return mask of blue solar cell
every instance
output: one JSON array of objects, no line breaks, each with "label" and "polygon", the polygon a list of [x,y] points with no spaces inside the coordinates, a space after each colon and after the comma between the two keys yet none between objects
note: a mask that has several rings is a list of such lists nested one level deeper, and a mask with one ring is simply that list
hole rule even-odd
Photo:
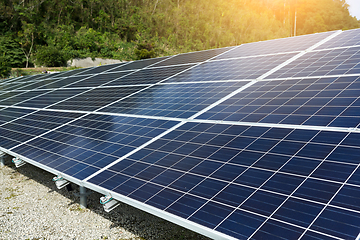
[{"label": "blue solar cell", "polygon": [[332,205],[348,209],[354,210],[359,212],[360,208],[360,198],[358,192],[360,187],[356,186],[343,186],[341,190],[339,192],[330,203]]},{"label": "blue solar cell", "polygon": [[[76,110],[81,111],[93,111],[99,108],[107,105],[113,102],[121,99],[140,90],[145,87],[120,87],[118,88],[98,88],[88,91],[81,90],[83,93],[51,106],[50,108],[53,109]],[[71,91],[69,90],[63,90],[66,91]]]},{"label": "blue solar cell", "polygon": [[267,239],[269,240],[282,238],[287,239],[297,239],[300,237],[304,230],[300,228],[284,223],[272,220],[268,220],[255,234],[252,238],[253,239]]},{"label": "blue solar cell", "polygon": [[168,58],[167,60],[161,62],[154,65],[153,64],[154,67],[165,66],[176,65],[183,64],[196,63],[205,61],[216,56],[232,49],[234,47],[230,47],[226,48],[214,49],[204,51],[194,52],[176,55],[176,56]]},{"label": "blue solar cell", "polygon": [[[285,81],[260,81],[204,113],[197,118],[201,119],[252,122],[289,124],[298,125],[324,126],[345,127],[355,127],[360,123],[356,117],[359,115],[357,110],[356,101],[358,97],[357,88],[359,88],[356,83],[359,77],[341,77],[339,78],[316,78],[293,81],[289,80]],[[353,91],[353,94],[340,97],[345,87],[349,91]],[[277,91],[281,85],[285,89],[291,87],[292,91],[286,90]],[[276,82],[275,88],[268,86],[269,82]]]},{"label": "blue solar cell", "polygon": [[173,204],[166,209],[167,212],[172,213],[183,218],[187,218],[195,212],[202,206],[206,203],[206,200],[196,197],[189,195],[185,195],[178,199],[179,200],[173,202]]},{"label": "blue solar cell", "polygon": [[293,156],[280,170],[280,171],[288,173],[301,175],[306,176],[310,174],[320,163],[320,161],[318,160],[312,160],[304,158],[294,157]]},{"label": "blue solar cell", "polygon": [[276,219],[303,227],[307,227],[313,221],[323,208],[323,205],[307,201],[296,199],[290,198],[277,210],[273,216]]},{"label": "blue solar cell", "polygon": [[202,197],[209,199],[216,195],[219,192],[226,186],[226,183],[208,178],[206,179],[200,183],[189,192],[190,194],[194,194],[199,196]]},{"label": "blue solar cell", "polygon": [[356,166],[352,165],[329,162],[323,162],[316,170],[311,176],[313,177],[330,180],[334,181],[343,182],[349,177],[351,173],[355,170]]},{"label": "blue solar cell", "polygon": [[103,86],[116,86],[125,85],[148,84],[154,84],[164,80],[185,70],[193,66],[194,65],[184,65],[180,66],[171,67],[157,68],[151,68],[145,69],[138,71],[132,73],[110,82],[107,83]]},{"label": "blue solar cell", "polygon": [[358,157],[360,153],[360,148],[347,147],[343,146],[338,146],[327,158],[327,160],[330,160],[340,162],[350,163],[357,164],[359,163]]},{"label": "blue solar cell", "polygon": [[[137,119],[125,117],[113,116],[101,116],[92,114],[75,121],[35,139],[16,148],[14,151],[23,156],[34,159],[41,164],[52,167],[71,176],[85,178],[102,168],[115,161],[120,157],[135,149],[145,142],[151,139],[144,134],[143,130],[147,133],[151,132],[155,130],[163,132],[177,123],[173,121],[169,124],[164,120],[156,120],[155,122],[161,122],[152,127],[148,126],[154,123],[153,121],[146,121],[146,119]],[[73,113],[59,113],[63,118],[67,116],[69,121],[82,115]],[[136,168],[139,164],[132,168],[126,169],[134,175],[140,172],[142,168]],[[137,127],[138,131],[127,132],[130,127]],[[55,123],[54,117],[48,116],[48,122]],[[58,125],[59,126],[65,122],[62,119]],[[147,167],[147,165],[141,164],[142,166]],[[116,137],[121,135],[121,139]],[[142,125],[147,123],[148,125]]]},{"label": "blue solar cell", "polygon": [[336,183],[328,182],[312,179],[308,179],[295,191],[294,196],[322,203],[327,203],[341,186],[340,184]]},{"label": "blue solar cell", "polygon": [[10,105],[14,105],[32,98],[48,92],[49,91],[29,91],[28,92],[20,91],[9,92],[6,94],[1,95],[0,104],[1,105],[5,105],[9,106]]},{"label": "blue solar cell", "polygon": [[212,174],[211,173],[210,177],[214,178],[231,182],[232,181],[240,175],[247,169],[244,167],[233,165],[227,164],[229,165],[225,165],[220,168]]},{"label": "blue solar cell", "polygon": [[139,201],[143,202],[160,191],[162,188],[162,187],[149,183],[147,183],[129,195],[129,197],[130,197]]},{"label": "blue solar cell", "polygon": [[216,227],[219,223],[221,223],[223,219],[229,215],[234,209],[223,205],[211,202],[208,202],[207,204],[203,206],[194,214],[188,220],[193,221],[207,227],[212,228]]},{"label": "blue solar cell", "polygon": [[306,231],[302,238],[300,239],[307,240],[332,240],[335,238],[333,237],[319,233],[319,232]]},{"label": "blue solar cell", "polygon": [[[357,57],[356,57],[360,50],[359,46],[350,48],[327,50],[310,52],[299,58],[293,62],[293,66],[286,66],[274,73],[267,78],[299,77],[312,76],[339,75],[348,74],[352,68],[358,64]],[[344,66],[343,65],[344,60],[352,61]],[[338,67],[342,66],[342,68]]]},{"label": "blue solar cell", "polygon": [[272,176],[273,172],[269,171],[262,170],[258,169],[254,169],[250,168],[240,175],[234,182],[242,185],[246,185],[257,188],[259,187],[267,180]]},{"label": "blue solar cell", "polygon": [[286,52],[301,51],[305,50],[313,45],[318,42],[324,39],[335,32],[327,32],[325,33],[320,33],[308,35],[299,36],[290,38],[285,38],[267,41],[256,42],[252,43],[244,44],[230,51],[229,52],[218,57],[216,59],[234,58],[236,57],[251,56],[280,53]]},{"label": "blue solar cell", "polygon": [[182,194],[181,193],[170,189],[165,188],[157,194],[149,198],[146,203],[150,205],[163,210],[164,209],[169,206],[182,196]]},{"label": "blue solar cell", "polygon": [[[247,212],[240,210],[236,210],[217,227],[216,230],[220,231],[233,237],[240,239],[244,239],[250,237],[255,230],[260,226],[265,219],[265,218],[257,215],[251,214]],[[241,231],[238,230],[241,229]]]},{"label": "blue solar cell", "polygon": [[14,120],[25,115],[33,112],[33,110],[26,109],[22,109],[14,108],[8,107],[10,108],[4,108],[0,110],[0,125]]},{"label": "blue solar cell", "polygon": [[69,88],[86,87],[88,88],[93,87],[97,87],[101,85],[105,84],[116,79],[120,78],[124,76],[132,73],[132,71],[126,71],[126,72],[106,73],[100,74],[93,76],[85,77],[85,79],[83,80],[78,81],[72,84],[66,86],[65,88]]},{"label": "blue solar cell", "polygon": [[268,180],[262,187],[262,189],[264,189],[279,193],[290,195],[304,180],[303,177],[294,176],[280,173],[277,173]]},{"label": "blue solar cell", "polygon": [[254,79],[259,77],[273,68],[289,59],[295,55],[293,52],[288,54],[272,55],[266,56],[252,57],[237,59],[233,59],[217,61],[207,62],[193,68],[183,73],[169,79],[165,82],[197,82],[206,81],[229,80]]},{"label": "blue solar cell", "polygon": [[[264,216],[270,216],[286,198],[286,197],[276,194],[271,193],[269,192],[257,191],[248,199],[240,206],[240,209],[246,210],[263,215]],[[267,199],[264,202],[263,199]]]},{"label": "blue solar cell", "polygon": [[206,83],[159,85],[152,87],[118,102],[115,103],[101,110],[103,112],[134,114],[155,116],[178,117],[186,118],[191,116],[240,87],[249,82],[243,81],[244,82],[218,83]]},{"label": "blue solar cell", "polygon": [[360,216],[358,212],[355,212],[331,207],[327,207],[320,215],[311,227],[310,229],[334,236],[343,239],[356,239],[359,233],[360,224],[358,220]]},{"label": "blue solar cell", "polygon": [[250,188],[233,184],[230,184],[215,196],[212,200],[225,204],[235,207],[237,207],[251,195],[255,190]]},{"label": "blue solar cell", "polygon": [[360,45],[360,30],[358,29],[352,29],[354,30],[343,31],[343,32],[332,39],[316,48],[317,49],[323,49],[339,47],[344,47],[349,46]]},{"label": "blue solar cell", "polygon": [[18,104],[19,106],[37,108],[42,108],[47,107],[60,101],[61,101],[78,94],[84,91],[84,90],[75,89],[64,90],[61,89],[59,90],[52,91],[42,95],[23,102]]}]

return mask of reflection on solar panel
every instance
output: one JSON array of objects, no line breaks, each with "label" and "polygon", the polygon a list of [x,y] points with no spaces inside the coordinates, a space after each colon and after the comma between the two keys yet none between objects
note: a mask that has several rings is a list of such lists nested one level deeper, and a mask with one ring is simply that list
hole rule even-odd
[{"label": "reflection on solar panel", "polygon": [[345,31],[338,31],[253,43],[232,47],[70,71],[63,73],[11,79],[0,84],[0,150],[60,176],[70,181],[141,209],[215,239],[356,239],[360,232],[360,160],[359,126],[360,122],[360,29]]},{"label": "reflection on solar panel", "polygon": [[235,59],[208,62],[200,65],[170,79],[165,82],[194,82],[207,81],[230,80],[255,79],[282,63],[296,55],[292,53],[290,54],[272,55],[266,56]]}]

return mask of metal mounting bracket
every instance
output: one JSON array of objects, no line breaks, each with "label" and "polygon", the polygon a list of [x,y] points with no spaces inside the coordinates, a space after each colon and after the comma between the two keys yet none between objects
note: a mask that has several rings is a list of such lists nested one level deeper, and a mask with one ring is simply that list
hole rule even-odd
[{"label": "metal mounting bracket", "polygon": [[7,153],[0,151],[0,167],[1,167],[5,166],[5,158],[6,154]]},{"label": "metal mounting bracket", "polygon": [[103,206],[105,211],[108,212],[109,212],[115,208],[120,205],[120,202],[114,199],[113,199],[111,195],[108,195],[100,198],[100,202]]},{"label": "metal mounting bracket", "polygon": [[26,162],[18,157],[16,157],[12,159],[12,161],[15,165],[17,168],[18,168],[26,164]]},{"label": "metal mounting bracket", "polygon": [[67,185],[71,183],[70,182],[62,177],[63,176],[57,176],[52,179],[55,183],[58,189],[61,189]]}]

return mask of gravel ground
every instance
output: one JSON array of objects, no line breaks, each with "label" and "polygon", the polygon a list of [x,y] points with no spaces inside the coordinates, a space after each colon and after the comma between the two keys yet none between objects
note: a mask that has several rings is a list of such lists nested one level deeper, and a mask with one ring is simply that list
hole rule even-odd
[{"label": "gravel ground", "polygon": [[68,192],[66,188],[58,190],[52,181],[53,175],[36,167],[27,164],[17,169],[11,164],[10,159],[6,159],[6,167],[0,167],[0,239],[27,239],[31,240],[50,239],[132,239],[136,240],[145,239],[209,239],[203,236],[162,219],[137,209],[125,204],[121,205],[109,213],[106,213],[99,202],[101,195],[94,192],[88,197],[88,209],[81,209],[79,205],[79,199],[72,194],[79,191],[77,185],[72,185],[74,191]]}]

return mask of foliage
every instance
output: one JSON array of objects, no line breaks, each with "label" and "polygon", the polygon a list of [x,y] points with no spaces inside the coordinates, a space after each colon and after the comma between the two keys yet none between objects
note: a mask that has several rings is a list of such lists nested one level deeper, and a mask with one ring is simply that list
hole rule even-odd
[{"label": "foliage", "polygon": [[149,43],[141,43],[139,44],[138,44],[135,50],[135,53],[137,57],[137,59],[144,59],[157,57],[156,56],[155,50],[153,45]]},{"label": "foliage", "polygon": [[44,47],[39,47],[36,54],[36,61],[38,65],[49,67],[59,67],[64,66],[66,65],[66,61],[65,54],[54,46],[42,46]]},{"label": "foliage", "polygon": [[8,77],[11,71],[11,69],[10,65],[3,56],[0,56],[0,78],[4,78]]},{"label": "foliage", "polygon": [[21,67],[25,66],[26,59],[23,53],[19,44],[10,36],[0,36],[0,56],[3,56],[6,62],[12,67]]},{"label": "foliage", "polygon": [[[44,51],[43,46],[51,46],[60,51],[66,60],[74,58],[94,57],[113,58],[123,60],[129,60],[221,47],[237,45],[244,43],[297,35],[339,29],[348,29],[360,27],[360,22],[355,18],[349,15],[348,6],[344,0],[202,0],[74,0],[70,2],[63,0],[29,0],[25,1],[5,0],[0,0],[0,37],[9,36],[12,42],[7,42],[4,52],[17,52],[13,60],[8,60],[13,67],[20,67],[24,65],[31,65],[42,54],[37,51]],[[151,50],[141,45],[146,43],[151,43]],[[23,55],[19,54],[19,49]]]}]

